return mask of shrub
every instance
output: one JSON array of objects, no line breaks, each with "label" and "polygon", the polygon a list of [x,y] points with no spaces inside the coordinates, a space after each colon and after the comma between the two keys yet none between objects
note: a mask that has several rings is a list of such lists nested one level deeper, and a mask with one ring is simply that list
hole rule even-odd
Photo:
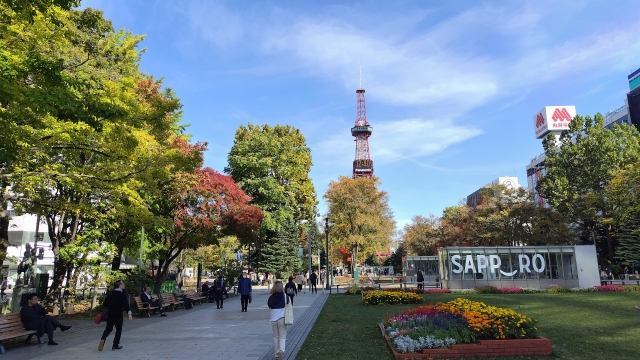
[{"label": "shrub", "polygon": [[493,286],[481,286],[479,287],[474,287],[475,291],[478,293],[483,294],[487,294],[500,293],[499,289]]},{"label": "shrub", "polygon": [[551,286],[548,288],[548,292],[551,293],[566,293],[570,292],[569,289],[564,286]]},{"label": "shrub", "polygon": [[357,286],[350,286],[344,294],[346,295],[350,295],[354,294],[357,295],[361,295],[363,290],[363,289]]},{"label": "shrub", "polygon": [[640,292],[640,286],[636,285],[627,285],[622,287],[625,292]]},{"label": "shrub", "polygon": [[522,288],[523,292],[524,293],[528,294],[541,293],[546,293],[547,291],[546,289],[534,288]]},{"label": "shrub", "polygon": [[451,293],[458,294],[476,294],[477,292],[475,288],[471,288],[473,289],[453,289],[452,288]]},{"label": "shrub", "polygon": [[505,294],[519,294],[524,293],[523,289],[518,287],[503,287],[499,289],[499,292]]},{"label": "shrub", "polygon": [[596,289],[600,292],[621,292],[625,290],[621,287],[616,285],[606,285],[604,286],[595,286]]},{"label": "shrub", "polygon": [[571,292],[597,292],[598,290],[594,287],[588,287],[586,288],[572,288],[568,290]]},{"label": "shrub", "polygon": [[363,303],[366,305],[393,304],[416,304],[420,303],[424,301],[423,297],[414,293],[409,292],[391,291],[371,291],[363,294]]}]

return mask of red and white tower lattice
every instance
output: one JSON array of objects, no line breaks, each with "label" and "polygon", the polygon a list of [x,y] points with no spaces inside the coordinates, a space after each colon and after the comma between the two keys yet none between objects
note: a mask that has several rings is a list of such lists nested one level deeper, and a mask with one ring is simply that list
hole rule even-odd
[{"label": "red and white tower lattice", "polygon": [[356,117],[355,126],[351,129],[351,133],[355,138],[356,145],[355,158],[353,165],[353,178],[361,177],[365,177],[369,178],[373,177],[374,173],[373,163],[370,156],[370,152],[368,140],[372,133],[372,128],[367,121],[366,115],[365,90],[362,88],[361,73],[360,69],[360,88],[356,92],[357,96]]}]

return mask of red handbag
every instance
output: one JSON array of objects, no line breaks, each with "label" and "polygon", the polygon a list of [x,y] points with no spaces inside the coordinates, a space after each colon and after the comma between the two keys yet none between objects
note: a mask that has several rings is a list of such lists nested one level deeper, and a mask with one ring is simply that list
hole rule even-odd
[{"label": "red handbag", "polygon": [[95,321],[96,324],[100,324],[102,319],[103,315],[104,314],[100,313],[96,316]]}]

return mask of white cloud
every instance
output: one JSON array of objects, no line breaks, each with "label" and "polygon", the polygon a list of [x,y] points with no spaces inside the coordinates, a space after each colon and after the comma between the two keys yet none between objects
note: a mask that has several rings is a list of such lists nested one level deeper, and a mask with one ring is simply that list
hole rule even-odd
[{"label": "white cloud", "polygon": [[[383,164],[403,159],[411,159],[420,158],[438,153],[450,146],[481,134],[481,130],[473,127],[456,125],[447,120],[428,120],[416,118],[385,122],[373,126],[374,130],[373,134],[369,141],[372,151],[371,155],[375,164]],[[324,159],[329,163],[344,163],[353,160],[355,147],[353,139],[347,131],[338,135],[331,136],[313,147],[315,159]]]},{"label": "white cloud", "polygon": [[245,33],[245,25],[242,21],[239,15],[230,11],[222,4],[217,2],[199,1],[188,2],[185,10],[189,25],[205,39],[219,47],[223,48],[233,44],[240,40]]}]

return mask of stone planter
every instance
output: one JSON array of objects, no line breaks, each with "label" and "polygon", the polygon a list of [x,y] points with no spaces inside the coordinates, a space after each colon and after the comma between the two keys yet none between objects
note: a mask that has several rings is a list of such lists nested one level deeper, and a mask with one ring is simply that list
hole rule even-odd
[{"label": "stone planter", "polygon": [[487,340],[482,340],[477,344],[455,344],[451,348],[443,349],[426,349],[419,353],[407,353],[405,354],[396,352],[392,341],[385,332],[383,324],[378,324],[385,339],[389,345],[395,357],[400,359],[407,358],[451,358],[474,357],[513,356],[538,355],[550,355],[552,352],[551,340],[541,337],[534,339]]}]

